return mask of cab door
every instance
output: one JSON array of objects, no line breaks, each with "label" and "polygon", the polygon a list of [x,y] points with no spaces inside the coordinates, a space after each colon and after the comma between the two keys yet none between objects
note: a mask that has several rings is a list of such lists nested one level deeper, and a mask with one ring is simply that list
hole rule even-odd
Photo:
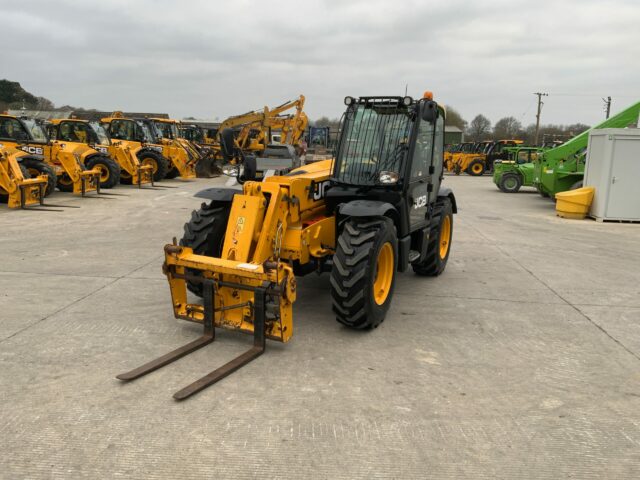
[{"label": "cab door", "polygon": [[409,216],[411,230],[426,226],[429,207],[436,200],[443,171],[444,141],[444,120],[443,116],[439,116],[433,124],[423,120],[419,120],[413,153],[410,173],[409,196],[410,207]]},{"label": "cab door", "polygon": [[425,225],[430,197],[432,175],[430,169],[432,162],[435,129],[434,124],[418,119],[419,123],[417,129],[415,143],[412,155],[408,193],[409,193],[409,215],[410,227],[412,231]]}]

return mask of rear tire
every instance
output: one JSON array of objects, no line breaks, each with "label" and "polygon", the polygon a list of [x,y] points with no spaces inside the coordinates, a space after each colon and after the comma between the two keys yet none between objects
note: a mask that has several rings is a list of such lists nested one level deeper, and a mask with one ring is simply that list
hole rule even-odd
[{"label": "rear tire", "polygon": [[[184,234],[179,243],[182,246],[190,247],[195,254],[217,257],[221,256],[230,210],[230,204],[219,208],[210,204],[203,203],[200,209],[193,211],[190,221],[184,225]],[[201,298],[203,294],[203,287],[201,283],[191,281],[187,280],[187,289]],[[200,272],[189,269],[187,270],[189,274],[200,276]]]},{"label": "rear tire", "polygon": [[426,257],[423,262],[411,264],[415,273],[422,276],[438,276],[444,271],[449,257],[453,231],[453,211],[451,201],[448,197],[440,198],[436,203],[430,225],[430,236],[428,244]]},{"label": "rear tire", "polygon": [[26,168],[31,178],[34,178],[40,175],[47,175],[47,185],[45,191],[45,197],[48,197],[55,189],[57,185],[57,178],[55,170],[52,166],[41,160],[30,158],[20,160],[20,165]]},{"label": "rear tire", "polygon": [[397,235],[392,221],[387,218],[350,218],[346,223],[339,237],[330,278],[333,308],[338,322],[355,329],[368,329],[377,327],[384,319],[389,308],[393,294],[397,267]]},{"label": "rear tire", "polygon": [[509,193],[517,193],[522,185],[522,181],[519,175],[512,173],[507,173],[502,175],[499,183],[499,187],[502,192]]},{"label": "rear tire", "polygon": [[98,168],[100,171],[100,188],[110,189],[116,186],[120,180],[120,166],[113,160],[109,157],[102,155],[95,155],[88,160],[86,164],[88,169]]},{"label": "rear tire", "polygon": [[169,179],[173,179],[179,176],[179,172],[177,168],[175,166],[171,166],[167,172],[164,178]]},{"label": "rear tire", "polygon": [[153,169],[153,179],[155,182],[163,180],[166,176],[169,169],[169,163],[167,159],[159,153],[149,150],[145,150],[138,153],[137,155],[141,165],[152,165]]},{"label": "rear tire", "polygon": [[472,176],[482,176],[485,172],[485,166],[483,161],[479,159],[475,159],[470,162],[467,168],[466,173]]}]

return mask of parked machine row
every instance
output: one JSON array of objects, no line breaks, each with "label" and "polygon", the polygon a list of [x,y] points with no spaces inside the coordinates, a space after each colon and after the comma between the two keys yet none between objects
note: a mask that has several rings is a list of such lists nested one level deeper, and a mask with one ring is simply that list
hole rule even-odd
[{"label": "parked machine row", "polygon": [[[6,202],[10,208],[22,208],[41,203],[56,189],[84,196],[90,193],[105,195],[104,190],[123,184],[149,187],[165,179],[181,178],[187,180],[200,176],[205,177],[218,176],[224,165],[234,167],[242,180],[256,178],[256,155],[266,152],[278,151],[277,159],[281,157],[280,151],[293,152],[298,146],[307,125],[307,118],[303,111],[304,96],[271,109],[265,109],[226,119],[212,138],[192,125],[182,128],[182,122],[165,118],[130,118],[117,111],[95,123],[73,118],[42,120],[5,114],[0,115],[0,151],[2,158],[0,169],[0,202]],[[282,138],[280,144],[269,149],[272,129],[279,129]],[[299,165],[291,153],[285,162],[290,167]],[[247,163],[249,168],[241,172],[240,165]],[[295,114],[285,114],[289,109],[295,109]]]}]

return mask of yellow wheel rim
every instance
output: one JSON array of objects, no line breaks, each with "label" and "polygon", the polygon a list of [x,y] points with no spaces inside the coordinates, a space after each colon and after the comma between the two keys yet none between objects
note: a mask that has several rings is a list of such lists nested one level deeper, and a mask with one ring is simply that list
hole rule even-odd
[{"label": "yellow wheel rim", "polygon": [[385,302],[390,292],[394,273],[394,254],[393,249],[390,243],[386,242],[379,251],[376,266],[376,273],[373,287],[374,299],[377,305],[381,305]]},{"label": "yellow wheel rim", "polygon": [[478,163],[473,166],[472,169],[474,173],[479,173],[483,170],[482,165]]},{"label": "yellow wheel rim", "polygon": [[443,222],[441,229],[439,243],[439,254],[441,259],[447,258],[446,257],[449,249],[451,237],[451,220],[450,216],[446,216]]},{"label": "yellow wheel rim", "polygon": [[154,174],[157,172],[158,168],[157,162],[154,160],[150,158],[147,158],[142,161],[142,165],[151,165],[153,174]]},{"label": "yellow wheel rim", "polygon": [[99,178],[101,183],[105,182],[109,179],[110,173],[107,167],[101,164],[97,164],[92,168],[96,168],[100,173],[100,177]]}]

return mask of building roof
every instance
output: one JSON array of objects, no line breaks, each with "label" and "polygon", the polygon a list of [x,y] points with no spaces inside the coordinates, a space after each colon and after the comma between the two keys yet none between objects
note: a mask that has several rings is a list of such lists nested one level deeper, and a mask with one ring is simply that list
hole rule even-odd
[{"label": "building roof", "polygon": [[459,127],[451,125],[445,125],[445,133],[462,133],[462,131]]}]

